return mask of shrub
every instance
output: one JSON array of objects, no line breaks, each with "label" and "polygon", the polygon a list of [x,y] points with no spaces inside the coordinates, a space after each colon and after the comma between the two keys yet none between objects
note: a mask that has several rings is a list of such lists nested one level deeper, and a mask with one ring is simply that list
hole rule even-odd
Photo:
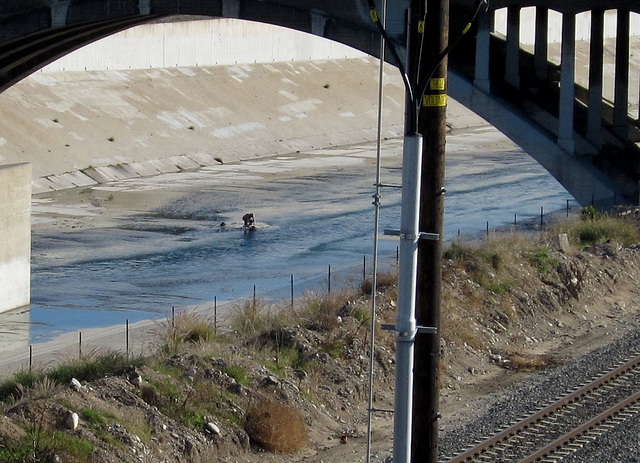
[{"label": "shrub", "polygon": [[215,327],[203,317],[193,312],[181,312],[176,314],[173,318],[165,320],[158,329],[157,336],[160,340],[161,348],[161,352],[168,354],[175,354],[181,345],[186,344],[190,344],[205,343],[213,341],[215,337]]},{"label": "shrub", "polygon": [[251,405],[246,414],[244,424],[245,430],[252,441],[266,450],[278,453],[292,453],[304,447],[308,441],[308,436],[303,419],[299,411],[282,403],[266,399],[261,399]]},{"label": "shrub", "polygon": [[476,253],[470,246],[463,245],[457,242],[453,242],[444,252],[444,258],[447,259],[462,261],[467,260]]},{"label": "shrub", "polygon": [[23,394],[24,389],[33,387],[34,385],[42,375],[28,370],[22,370],[15,373],[12,378],[3,382],[0,386],[0,400],[4,400],[13,396],[15,399]]},{"label": "shrub", "polygon": [[588,213],[587,219],[577,220],[571,220],[560,222],[553,229],[553,233],[567,233],[572,242],[584,247],[610,241],[618,243],[624,246],[628,246],[640,242],[640,232],[636,222],[624,220],[616,217],[611,217],[607,215],[595,215]]}]

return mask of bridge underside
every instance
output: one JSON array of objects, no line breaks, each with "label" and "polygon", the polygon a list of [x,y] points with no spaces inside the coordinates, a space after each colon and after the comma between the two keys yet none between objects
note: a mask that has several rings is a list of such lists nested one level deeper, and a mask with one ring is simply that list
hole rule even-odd
[{"label": "bridge underside", "polygon": [[[631,13],[640,11],[639,2],[631,0],[586,0],[579,2],[560,0],[537,1],[491,0],[491,11],[480,16],[477,25],[450,58],[450,68],[493,99],[505,102],[539,131],[547,135],[569,157],[579,156],[581,163],[597,166],[612,182],[620,193],[616,199],[637,202],[640,171],[636,142],[640,140],[639,121],[629,115],[629,18]],[[4,0],[0,6],[0,92],[41,67],[72,51],[98,39],[145,22],[164,20],[173,15],[198,15],[241,19],[272,24],[306,32],[348,45],[375,56],[379,53],[379,35],[365,0],[169,0]],[[598,45],[603,34],[604,8],[615,8],[617,13],[615,96],[612,103],[602,100],[602,50]],[[588,90],[575,84],[576,62],[575,57],[576,13],[590,11],[592,43]],[[405,14],[410,0],[388,0],[387,32],[402,57],[405,38]],[[550,9],[562,13],[562,64],[549,64],[548,49],[549,15]],[[520,37],[521,10],[526,6],[536,7],[535,53],[523,52]],[[451,0],[451,36],[455,36],[465,25],[475,2],[471,0]],[[494,9],[507,7],[507,29],[504,35],[495,33]],[[566,174],[551,172],[569,187],[571,183]],[[489,113],[484,116],[499,126]],[[612,200],[614,195],[602,192]],[[583,201],[583,195],[574,192]]]}]

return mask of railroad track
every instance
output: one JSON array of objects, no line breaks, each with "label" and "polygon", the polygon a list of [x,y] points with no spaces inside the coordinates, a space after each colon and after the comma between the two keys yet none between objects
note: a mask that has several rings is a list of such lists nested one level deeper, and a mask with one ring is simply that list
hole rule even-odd
[{"label": "railroad track", "polygon": [[627,419],[640,413],[640,354],[636,358],[620,365],[611,371],[570,392],[542,410],[513,422],[493,436],[485,439],[454,457],[442,460],[441,463],[469,463],[476,462],[507,463],[558,462],[595,440],[609,429],[618,426]]}]

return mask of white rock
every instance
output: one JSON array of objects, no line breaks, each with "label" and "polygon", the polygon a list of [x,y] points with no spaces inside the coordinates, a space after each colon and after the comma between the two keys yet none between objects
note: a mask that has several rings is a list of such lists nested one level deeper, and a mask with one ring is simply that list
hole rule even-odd
[{"label": "white rock", "polygon": [[215,423],[211,422],[207,422],[205,426],[205,430],[210,433],[214,435],[220,435],[220,430],[218,426]]},{"label": "white rock", "polygon": [[74,430],[77,428],[79,421],[79,417],[77,413],[69,411],[67,415],[67,417],[65,423],[68,429]]},{"label": "white rock", "polygon": [[80,391],[82,388],[80,381],[75,378],[72,378],[70,382],[70,388],[76,391]]}]

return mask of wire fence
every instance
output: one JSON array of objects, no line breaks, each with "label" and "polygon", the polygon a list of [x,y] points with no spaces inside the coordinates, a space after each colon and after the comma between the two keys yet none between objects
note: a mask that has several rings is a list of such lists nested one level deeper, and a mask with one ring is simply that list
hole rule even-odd
[{"label": "wire fence", "polygon": [[[142,355],[151,351],[149,343],[152,332],[157,330],[159,324],[174,323],[175,318],[184,312],[190,311],[205,317],[212,322],[215,330],[228,328],[229,318],[235,308],[246,302],[250,302],[282,307],[291,306],[309,294],[318,295],[358,288],[364,280],[371,279],[373,270],[373,256],[363,255],[360,261],[347,266],[336,267],[328,265],[325,272],[303,276],[283,274],[281,285],[264,289],[254,284],[252,293],[233,300],[218,300],[217,296],[213,294],[211,301],[194,306],[176,307],[168,308],[163,318],[148,320],[131,324],[127,318],[122,325],[103,329],[88,329],[68,334],[66,344],[53,350],[46,343],[36,344],[25,343],[24,355],[18,355],[18,360],[14,362],[14,367],[32,369],[35,364],[44,365],[60,359],[60,351],[66,351],[65,357],[74,356],[80,357],[97,348],[124,352],[128,355]],[[465,241],[469,242],[489,239],[500,234],[517,232],[532,233],[544,231],[550,224],[563,218],[577,216],[582,208],[575,200],[568,199],[565,209],[546,211],[542,205],[538,216],[532,214],[519,216],[514,214],[512,223],[494,226],[487,220],[483,231],[478,231],[480,227],[474,227],[474,231],[466,232],[458,230],[456,236],[446,241]],[[397,246],[395,250],[382,252],[378,257],[378,273],[396,272],[398,264],[398,251]],[[77,336],[77,347],[72,346],[76,343],[70,335]]]}]

